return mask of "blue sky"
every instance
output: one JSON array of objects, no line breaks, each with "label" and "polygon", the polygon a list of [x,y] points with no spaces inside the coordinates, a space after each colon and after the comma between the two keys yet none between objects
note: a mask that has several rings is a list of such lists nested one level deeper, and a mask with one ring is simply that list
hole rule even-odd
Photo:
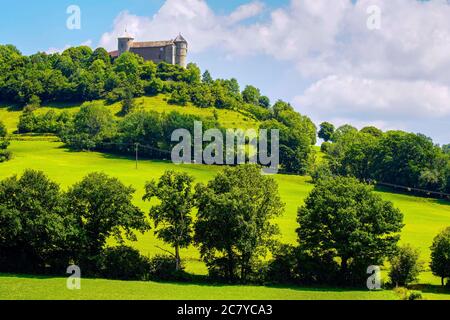
[{"label": "blue sky", "polygon": [[[127,28],[139,40],[160,40],[173,38],[180,30],[189,42],[189,60],[210,71],[216,77],[237,78],[241,84],[254,84],[273,100],[281,98],[291,102],[298,111],[309,116],[317,123],[326,120],[339,125],[350,122],[356,126],[375,125],[385,130],[398,129],[424,133],[440,143],[450,143],[450,18],[450,9],[447,0],[437,0],[425,2],[413,0],[241,0],[216,1],[212,0],[52,0],[40,1],[16,0],[2,6],[0,25],[0,43],[14,43],[25,55],[39,51],[60,51],[69,46],[84,44],[115,49],[117,36]],[[69,5],[78,5],[81,10],[81,30],[69,30],[66,26],[67,15],[66,10]],[[369,28],[369,21],[379,21],[376,29]]]}]

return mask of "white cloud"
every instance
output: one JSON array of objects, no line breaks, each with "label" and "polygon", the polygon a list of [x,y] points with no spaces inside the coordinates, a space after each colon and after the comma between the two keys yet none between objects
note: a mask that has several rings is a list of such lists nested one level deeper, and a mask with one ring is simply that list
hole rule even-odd
[{"label": "white cloud", "polygon": [[264,9],[264,5],[263,3],[259,1],[255,1],[250,3],[239,6],[234,12],[232,12],[228,18],[230,23],[232,24],[240,22],[256,16],[257,16],[262,13]]},{"label": "white cloud", "polygon": [[450,117],[450,90],[448,86],[425,81],[378,80],[346,76],[330,76],[311,85],[303,94],[295,99],[295,104],[305,112],[319,118],[330,117],[346,117],[358,120],[364,120],[375,121],[388,118],[392,120],[433,119],[440,119],[444,117]]},{"label": "white cloud", "polygon": [[[100,45],[112,50],[117,48],[117,38],[126,28],[140,40],[171,39],[181,32],[188,40],[191,54],[213,51],[223,55],[218,58],[230,63],[234,59],[250,56],[266,55],[274,59],[288,62],[298,72],[300,81],[311,84],[305,92],[294,93],[299,110],[318,120],[329,119],[343,120],[356,123],[377,123],[389,129],[394,125],[414,131],[425,118],[432,123],[433,119],[450,119],[450,6],[447,0],[422,1],[414,0],[359,0],[354,3],[349,0],[291,0],[291,4],[271,10],[267,16],[261,16],[267,10],[261,1],[253,1],[238,7],[228,15],[220,15],[214,12],[204,0],[167,0],[157,13],[152,17],[139,16],[124,12],[116,18],[113,29],[102,36]],[[367,29],[367,8],[374,5],[381,8],[381,30],[371,30]],[[272,81],[269,74],[263,81]]]}]

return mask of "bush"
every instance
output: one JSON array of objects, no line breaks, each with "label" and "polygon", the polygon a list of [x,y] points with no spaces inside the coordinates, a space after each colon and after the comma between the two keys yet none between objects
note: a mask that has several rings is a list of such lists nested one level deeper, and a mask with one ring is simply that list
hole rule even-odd
[{"label": "bush", "polygon": [[182,263],[180,271],[176,271],[176,261],[174,257],[163,255],[157,255],[149,260],[150,267],[149,268],[149,279],[153,281],[188,281],[188,275],[184,271],[184,266]]},{"label": "bush", "polygon": [[411,301],[416,300],[422,300],[423,298],[422,293],[418,291],[410,291],[407,289],[403,287],[397,287],[399,288],[395,288],[395,291],[399,296],[401,300],[407,300]]},{"label": "bush", "polygon": [[142,280],[144,281],[149,279],[150,267],[150,261],[148,258],[141,255],[138,250],[127,246],[120,246],[105,249],[99,260],[100,272],[101,276],[108,279],[123,280]]},{"label": "bush", "polygon": [[317,183],[319,181],[323,179],[330,178],[333,176],[328,164],[326,163],[321,163],[314,168],[310,174],[313,181],[313,183]]},{"label": "bush", "polygon": [[6,150],[0,150],[0,163],[3,162],[9,161],[12,157],[12,153],[10,151]]},{"label": "bush", "polygon": [[419,260],[420,254],[418,250],[414,248],[409,245],[404,246],[399,248],[397,253],[389,259],[391,265],[391,269],[389,274],[392,284],[398,286],[405,286],[412,282],[416,280],[422,268],[422,264]]},{"label": "bush", "polygon": [[296,252],[296,248],[290,245],[283,244],[275,251],[273,255],[273,259],[269,263],[266,272],[265,277],[265,281],[271,283],[283,284],[287,284],[295,282],[295,272],[297,265]]}]

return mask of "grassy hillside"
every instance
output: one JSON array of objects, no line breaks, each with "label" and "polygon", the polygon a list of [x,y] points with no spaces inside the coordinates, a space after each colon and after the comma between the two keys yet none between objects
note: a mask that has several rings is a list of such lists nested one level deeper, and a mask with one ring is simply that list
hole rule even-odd
[{"label": "grassy hillside", "polygon": [[[72,152],[62,147],[62,143],[45,141],[13,141],[11,147],[15,157],[10,161],[0,164],[0,179],[9,176],[22,173],[24,169],[31,168],[44,171],[64,188],[79,180],[88,173],[94,171],[101,171],[118,178],[126,184],[132,185],[136,188],[135,203],[147,212],[151,205],[141,200],[145,182],[150,179],[159,177],[165,170],[170,169],[186,171],[194,176],[196,180],[205,182],[212,178],[220,168],[215,166],[189,165],[176,166],[169,162],[143,160],[136,171],[134,159],[93,152]],[[429,247],[434,236],[442,229],[450,224],[450,204],[436,200],[420,198],[380,191],[382,197],[393,202],[405,215],[405,226],[402,236],[402,242],[409,243],[421,249],[423,260],[429,260]],[[282,199],[286,204],[286,210],[284,215],[276,220],[282,232],[281,238],[284,242],[295,243],[296,211],[312,188],[308,177],[278,175],[274,177],[278,182]],[[132,244],[144,254],[150,256],[161,252],[156,246],[168,247],[159,241],[150,232],[144,235],[140,235],[137,243]],[[200,260],[197,250],[192,247],[182,251],[182,256],[187,262],[187,271],[197,274],[206,274],[206,268]],[[36,280],[11,277],[2,277],[0,282],[13,288],[25,286],[29,288],[28,297],[39,294],[39,288],[34,288]],[[422,284],[430,284],[437,285],[440,281],[429,273],[424,273]],[[49,288],[54,288],[59,280],[52,279],[48,284]],[[131,287],[136,286],[142,288],[145,284],[130,284],[129,291],[133,292]],[[215,297],[222,297],[222,288],[216,291]],[[295,292],[301,296],[307,297],[307,291]],[[185,288],[192,288],[196,286],[179,285]],[[329,291],[330,295],[328,298],[333,299],[333,291]],[[271,297],[272,293],[267,293],[267,297]],[[111,282],[111,287],[118,285]],[[146,297],[152,296],[150,291]],[[231,292],[238,289],[230,288]],[[104,282],[106,290],[108,285]]]},{"label": "grassy hillside", "polygon": [[[188,298],[211,299],[217,298],[276,299],[389,299],[397,297],[391,292],[371,293],[367,292],[327,289],[321,289],[233,287],[216,287],[194,285],[143,283],[96,280],[88,280],[84,282],[85,287],[81,292],[75,293],[65,290],[65,279],[49,279],[41,280],[31,277],[0,275],[0,298],[46,298],[50,299],[119,298],[146,299],[157,298],[184,299]],[[186,165],[176,166],[169,162],[144,160],[139,162],[139,169],[135,169],[134,159],[93,152],[72,152],[64,148],[60,142],[44,141],[40,139],[28,138],[24,141],[13,141],[10,148],[13,153],[13,160],[0,164],[0,179],[16,174],[20,174],[28,168],[44,171],[52,179],[58,182],[63,189],[80,180],[89,172],[100,171],[118,178],[126,184],[133,185],[136,191],[134,202],[147,213],[151,205],[142,201],[145,182],[151,179],[158,179],[166,169],[172,169],[185,171],[193,175],[197,182],[208,182],[221,168],[216,166]],[[450,204],[439,200],[427,199],[392,193],[381,189],[377,191],[384,199],[392,201],[405,215],[404,221],[406,225],[403,230],[401,242],[410,243],[421,250],[422,259],[429,262],[429,250],[433,237],[446,226],[450,226]],[[296,244],[296,211],[313,187],[309,178],[289,175],[276,175],[281,197],[286,204],[285,214],[276,221],[281,231],[280,239],[284,242]],[[142,108],[159,112],[168,112],[175,110],[184,113],[213,117],[214,108],[201,109],[190,106],[184,107],[167,105],[164,95],[153,97],[138,98],[136,102]],[[217,110],[219,121],[224,127],[244,128],[257,127],[258,122],[240,113],[227,110]],[[138,242],[132,244],[145,255],[150,256],[163,252],[156,246],[170,249],[158,240],[150,232],[139,236]],[[450,295],[438,294],[439,280],[428,271],[422,274],[419,289],[427,292],[426,296],[433,299],[441,298],[450,299]],[[206,274],[206,268],[199,258],[198,250],[191,247],[182,251],[182,256],[186,263],[187,271],[196,274]],[[0,118],[7,126],[10,132],[15,131],[21,111],[5,107],[0,107]],[[44,113],[50,110],[76,112],[81,107],[77,105],[58,105],[40,108],[37,112]],[[120,103],[109,106],[115,115],[120,111]]]},{"label": "grassy hillside", "polygon": [[[148,111],[152,110],[161,113],[166,112],[177,111],[181,113],[213,118],[215,109],[217,112],[220,124],[226,128],[239,128],[243,129],[252,128],[258,128],[258,122],[251,116],[230,110],[209,108],[200,108],[194,107],[190,104],[184,107],[183,106],[171,105],[167,103],[167,97],[163,94],[152,97],[142,97],[134,99],[138,107]],[[5,124],[9,132],[11,133],[17,130],[17,125],[22,112],[16,108],[0,103],[0,118]],[[51,110],[58,112],[66,111],[74,113],[80,109],[80,105],[76,104],[53,104],[44,106],[35,111],[38,114],[43,114]],[[121,102],[107,106],[115,116],[121,111]],[[94,101],[93,103],[104,104],[104,101]]]}]

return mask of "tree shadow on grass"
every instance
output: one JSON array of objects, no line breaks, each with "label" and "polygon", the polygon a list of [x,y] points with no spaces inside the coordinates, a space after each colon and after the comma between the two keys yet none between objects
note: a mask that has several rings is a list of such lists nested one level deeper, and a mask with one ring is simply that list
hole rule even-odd
[{"label": "tree shadow on grass", "polygon": [[450,295],[450,288],[449,286],[445,286],[426,284],[416,284],[409,287],[413,290],[416,290],[424,292],[422,293],[441,294]]},{"label": "tree shadow on grass", "polygon": [[400,195],[411,197],[419,199],[425,199],[429,200],[429,201],[437,204],[442,205],[450,206],[450,200],[448,200],[444,198],[439,198],[428,196],[422,193],[418,194],[419,193],[410,192],[383,186],[376,186],[375,189],[376,192],[380,193]]}]

